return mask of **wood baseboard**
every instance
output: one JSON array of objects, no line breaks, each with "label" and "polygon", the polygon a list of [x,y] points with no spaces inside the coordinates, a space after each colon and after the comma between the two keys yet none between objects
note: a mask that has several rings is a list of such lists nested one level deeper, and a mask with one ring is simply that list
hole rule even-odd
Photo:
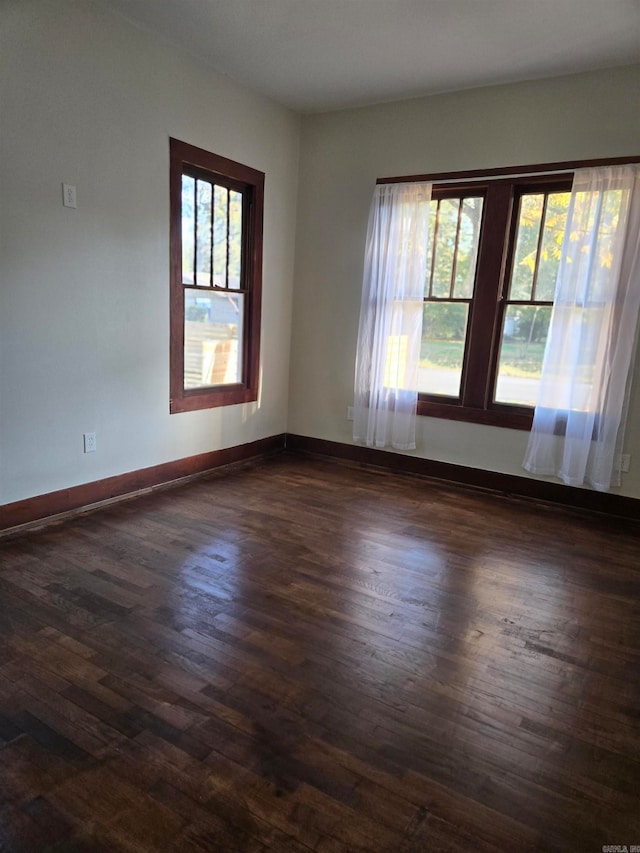
[{"label": "wood baseboard", "polygon": [[516,497],[530,499],[582,511],[595,512],[640,523],[640,500],[612,493],[603,493],[530,478],[479,469],[360,446],[291,434],[286,435],[286,450],[294,452],[327,457],[351,462],[359,465],[430,478]]},{"label": "wood baseboard", "polygon": [[141,492],[169,486],[184,479],[201,476],[220,468],[264,457],[285,449],[290,452],[320,456],[364,466],[439,480],[511,496],[535,500],[576,510],[595,512],[640,523],[640,501],[626,496],[569,487],[554,483],[447,463],[359,446],[292,434],[281,434],[249,443],[193,456],[18,501],[0,507],[0,533],[49,521],[56,517],[72,515],[108,501],[129,498]]},{"label": "wood baseboard", "polygon": [[0,532],[76,511],[85,510],[91,506],[115,499],[130,496],[142,491],[165,486],[186,478],[200,476],[218,468],[268,455],[283,450],[285,446],[285,435],[281,434],[245,444],[192,456],[123,474],[18,501],[0,507]]}]

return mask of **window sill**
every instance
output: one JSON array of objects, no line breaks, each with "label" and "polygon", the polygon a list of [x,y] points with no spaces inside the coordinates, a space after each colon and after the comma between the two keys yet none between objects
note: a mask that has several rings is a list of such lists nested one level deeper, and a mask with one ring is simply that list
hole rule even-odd
[{"label": "window sill", "polygon": [[513,407],[496,407],[489,409],[482,409],[450,403],[427,400],[418,400],[417,415],[478,424],[530,431],[533,419],[533,409]]},{"label": "window sill", "polygon": [[243,385],[229,385],[231,386],[206,389],[195,389],[183,392],[183,396],[178,396],[170,400],[170,414],[239,404],[256,401],[258,396],[257,389],[247,388]]}]

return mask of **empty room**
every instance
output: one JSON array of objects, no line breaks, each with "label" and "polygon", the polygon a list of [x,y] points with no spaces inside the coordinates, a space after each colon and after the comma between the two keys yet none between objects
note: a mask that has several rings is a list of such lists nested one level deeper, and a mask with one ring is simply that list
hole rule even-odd
[{"label": "empty room", "polygon": [[0,851],[268,851],[356,853],[640,850],[640,7],[627,0],[491,0],[2,0],[0,15]]}]

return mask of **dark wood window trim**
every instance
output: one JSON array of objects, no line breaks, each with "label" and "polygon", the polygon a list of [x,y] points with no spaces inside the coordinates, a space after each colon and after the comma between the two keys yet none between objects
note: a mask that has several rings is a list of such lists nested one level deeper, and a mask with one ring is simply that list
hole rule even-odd
[{"label": "dark wood window trim", "polygon": [[[170,142],[170,412],[175,413],[255,401],[258,397],[259,376],[264,186],[265,173],[172,138]],[[242,266],[240,290],[245,293],[245,305],[242,335],[242,378],[239,383],[188,389],[184,388],[184,340],[185,336],[184,287],[182,274],[182,174],[202,177],[243,193]],[[204,291],[219,290],[212,283],[212,287],[202,287]]]},{"label": "dark wood window trim", "polygon": [[540,164],[531,164],[498,168],[422,174],[418,175],[400,176],[378,178],[376,184],[417,182],[472,181],[480,179],[492,179],[509,176],[520,177],[532,175],[539,173],[552,173],[556,172],[573,173],[576,169],[612,165],[622,165],[640,163],[640,155],[618,157],[554,162]]},{"label": "dark wood window trim", "polygon": [[493,399],[507,289],[515,244],[517,200],[522,193],[540,190],[570,191],[574,171],[579,168],[640,162],[640,155],[605,159],[561,162],[508,167],[500,169],[404,176],[378,179],[378,184],[419,181],[433,181],[433,199],[458,197],[471,188],[484,196],[484,204],[474,292],[467,331],[460,398],[451,398],[437,395],[419,394],[418,415],[526,430],[531,428],[534,408],[496,403]]}]

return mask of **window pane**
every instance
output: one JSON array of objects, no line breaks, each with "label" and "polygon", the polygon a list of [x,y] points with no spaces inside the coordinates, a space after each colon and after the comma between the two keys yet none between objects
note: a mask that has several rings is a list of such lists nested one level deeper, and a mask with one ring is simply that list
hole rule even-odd
[{"label": "window pane", "polygon": [[422,393],[445,395],[455,397],[459,396],[468,317],[468,304],[464,303],[441,302],[437,303],[425,303],[424,307],[421,352],[419,370],[418,391]]},{"label": "window pane", "polygon": [[189,389],[217,385],[234,384],[242,381],[242,341],[244,306],[244,295],[205,291],[185,290],[184,388]]},{"label": "window pane", "polygon": [[181,211],[182,223],[182,283],[189,284],[194,284],[194,244],[195,240],[194,231],[195,185],[195,179],[183,174],[182,179]]},{"label": "window pane", "polygon": [[429,235],[427,248],[426,263],[425,288],[425,296],[430,297],[430,287],[432,272],[433,252],[437,215],[438,204],[437,200],[432,200],[430,204],[429,229],[428,233]]},{"label": "window pane", "polygon": [[197,253],[196,264],[196,284],[203,286],[209,286],[211,282],[211,226],[212,204],[212,185],[208,182],[197,179],[196,184],[197,205],[196,246]]},{"label": "window pane", "polygon": [[530,300],[532,296],[533,280],[544,199],[544,193],[521,196],[520,205],[516,247],[509,296],[510,300]]},{"label": "window pane", "polygon": [[448,298],[451,294],[451,283],[454,258],[459,206],[459,199],[445,199],[440,202],[439,214],[437,221],[437,234],[434,228],[433,238],[435,242],[435,260],[433,264],[433,270],[431,294],[439,298]]},{"label": "window pane", "polygon": [[228,287],[238,289],[241,285],[241,265],[242,243],[242,194],[232,190],[229,194],[229,276]]},{"label": "window pane", "polygon": [[552,310],[550,306],[529,306],[509,305],[506,312],[499,359],[495,398],[496,402],[535,406],[545,346]]},{"label": "window pane", "polygon": [[456,266],[454,292],[455,298],[471,298],[473,294],[482,212],[483,201],[482,197],[472,197],[463,199],[456,259]]},{"label": "window pane", "polygon": [[215,185],[214,190],[214,285],[220,287],[227,287],[227,259],[228,217],[228,191],[226,187]]},{"label": "window pane", "polygon": [[540,254],[537,279],[535,287],[535,299],[542,301],[553,301],[555,292],[556,279],[561,256],[562,245],[571,193],[552,193],[548,197]]},{"label": "window pane", "polygon": [[[580,193],[576,199],[576,212],[580,217],[580,232],[586,225],[590,232],[595,234],[591,252],[593,267],[593,275],[587,292],[580,297],[591,303],[608,300],[610,269],[617,261],[614,255],[615,249],[614,236],[620,213],[628,205],[628,193],[611,189],[603,193]],[[571,239],[579,239],[581,234],[571,234]]]}]

